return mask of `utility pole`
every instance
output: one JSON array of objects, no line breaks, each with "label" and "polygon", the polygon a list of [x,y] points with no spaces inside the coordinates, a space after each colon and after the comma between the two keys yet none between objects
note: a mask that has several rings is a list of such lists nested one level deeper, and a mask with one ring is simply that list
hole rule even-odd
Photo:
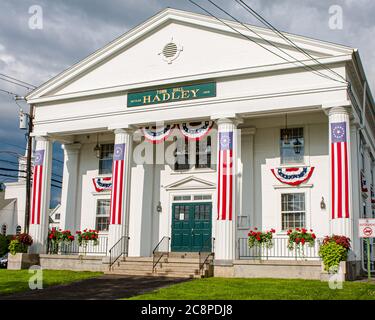
[{"label": "utility pole", "polygon": [[[32,104],[30,107],[29,114],[25,113],[20,108],[20,129],[26,129],[26,118],[27,120],[27,150],[26,173],[26,198],[25,211],[24,230],[25,234],[29,232],[29,222],[31,202],[31,191],[32,185],[31,187],[32,171],[32,139],[31,134],[33,130],[33,117],[34,109]],[[25,97],[15,96],[16,103],[20,100],[25,100]]]}]

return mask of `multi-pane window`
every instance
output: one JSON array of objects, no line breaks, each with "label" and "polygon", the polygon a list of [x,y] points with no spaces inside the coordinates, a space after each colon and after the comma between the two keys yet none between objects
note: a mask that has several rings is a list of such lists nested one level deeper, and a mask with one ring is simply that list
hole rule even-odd
[{"label": "multi-pane window", "polygon": [[176,160],[174,169],[177,170],[186,170],[190,168],[189,159],[189,147],[188,140],[185,138],[179,138],[175,141],[176,143],[176,147],[175,156]]},{"label": "multi-pane window", "polygon": [[212,158],[212,149],[211,136],[206,137],[198,141],[191,141],[190,143],[195,143],[195,149],[195,154],[190,155],[190,151],[194,152],[191,148],[190,150],[189,140],[185,138],[178,138],[176,141],[176,148],[175,155],[176,159],[175,166],[175,170],[186,170],[190,169],[195,160],[195,168],[211,168]]},{"label": "multi-pane window", "polygon": [[201,204],[199,205],[195,205],[194,208],[194,219],[197,220],[208,220],[210,219],[211,209],[211,204]]},{"label": "multi-pane window", "polygon": [[112,172],[113,155],[114,149],[114,144],[102,144],[101,146],[100,144],[100,149],[99,168],[99,174],[111,174]]},{"label": "multi-pane window", "polygon": [[109,230],[110,209],[110,200],[108,199],[102,199],[97,201],[96,222],[96,230],[105,232]]},{"label": "multi-pane window", "polygon": [[305,193],[287,193],[281,195],[281,203],[282,225],[282,230],[285,230],[305,227],[305,217],[306,213],[305,208]]},{"label": "multi-pane window", "polygon": [[211,146],[211,137],[207,135],[207,138],[197,141],[196,142],[196,168],[210,168],[211,166],[211,157],[212,153]]},{"label": "multi-pane window", "polygon": [[281,129],[280,134],[280,152],[281,164],[298,163],[304,163],[304,137],[303,128],[290,128],[288,129]]}]

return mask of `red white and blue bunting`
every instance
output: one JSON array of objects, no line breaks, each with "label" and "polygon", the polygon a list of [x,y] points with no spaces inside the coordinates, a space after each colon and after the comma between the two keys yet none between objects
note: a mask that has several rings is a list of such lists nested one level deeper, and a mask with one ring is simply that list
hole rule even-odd
[{"label": "red white and blue bunting", "polygon": [[374,187],[372,184],[370,187],[371,198],[371,202],[374,209],[375,207],[375,192]]},{"label": "red white and blue bunting", "polygon": [[143,127],[141,129],[146,140],[154,144],[163,142],[165,140],[169,137],[172,132],[174,125],[164,125],[166,126],[157,127],[153,126]]},{"label": "red white and blue bunting", "polygon": [[306,181],[312,176],[314,169],[314,167],[290,167],[288,168],[281,168],[271,169],[271,170],[273,174],[276,178],[278,180],[282,183],[290,185],[295,186],[299,185]]},{"label": "red white and blue bunting", "polygon": [[209,133],[209,132],[212,128],[214,123],[213,121],[203,121],[205,122],[200,122],[196,123],[196,122],[183,123],[179,125],[178,126],[182,134],[186,137],[191,140],[200,140]]},{"label": "red white and blue bunting", "polygon": [[361,171],[361,190],[363,193],[367,193],[368,191],[367,183],[366,180],[365,176],[364,171]]},{"label": "red white and blue bunting", "polygon": [[112,189],[112,177],[98,177],[92,179],[96,192],[99,192],[108,191]]}]

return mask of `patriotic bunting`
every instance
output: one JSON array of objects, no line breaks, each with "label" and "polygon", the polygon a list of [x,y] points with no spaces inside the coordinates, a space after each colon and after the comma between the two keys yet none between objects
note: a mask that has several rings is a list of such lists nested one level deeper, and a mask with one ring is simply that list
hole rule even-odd
[{"label": "patriotic bunting", "polygon": [[312,175],[314,171],[314,167],[292,167],[290,168],[283,168],[271,169],[271,170],[273,174],[276,178],[278,180],[282,183],[290,185],[295,186],[299,185],[308,180]]},{"label": "patriotic bunting", "polygon": [[183,123],[179,125],[178,126],[182,134],[186,137],[191,140],[200,140],[209,133],[209,132],[213,126],[214,122],[212,121],[205,121],[203,122],[198,122],[198,124],[194,122],[187,123]]},{"label": "patriotic bunting", "polygon": [[98,177],[92,179],[96,192],[98,192],[107,191],[112,189],[112,177]]},{"label": "patriotic bunting", "polygon": [[218,220],[232,220],[233,210],[233,184],[234,180],[233,165],[233,132],[219,132],[219,143],[218,176],[218,205],[217,203],[218,211]]},{"label": "patriotic bunting", "polygon": [[34,167],[33,178],[32,197],[31,208],[31,219],[30,224],[41,224],[41,212],[42,190],[42,186],[44,177],[43,176],[43,166],[45,150],[36,150],[35,153]]},{"label": "patriotic bunting", "polygon": [[366,179],[365,175],[363,170],[361,170],[361,190],[363,193],[367,193],[368,191]]},{"label": "patriotic bunting", "polygon": [[164,125],[166,126],[160,127],[150,126],[141,128],[142,131],[146,140],[154,144],[163,142],[165,140],[169,137],[172,132],[174,125],[173,126],[169,125]]},{"label": "patriotic bunting", "polygon": [[347,123],[345,122],[330,123],[331,135],[331,195],[332,219],[339,218],[349,218],[349,173],[348,156]]},{"label": "patriotic bunting", "polygon": [[125,165],[125,143],[121,143],[119,144],[115,144],[114,148],[113,165],[113,173],[112,177],[113,185],[111,197],[111,224],[121,224],[123,204],[124,185],[125,179],[124,181]]},{"label": "patriotic bunting", "polygon": [[371,202],[373,207],[375,206],[375,194],[374,187],[372,184],[370,187],[371,198]]}]

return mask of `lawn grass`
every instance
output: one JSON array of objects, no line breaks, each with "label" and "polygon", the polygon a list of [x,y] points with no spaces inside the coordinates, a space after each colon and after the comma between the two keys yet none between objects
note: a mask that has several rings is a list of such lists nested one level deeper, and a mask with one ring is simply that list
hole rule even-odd
[{"label": "lawn grass", "polygon": [[[34,275],[26,270],[14,270],[0,269],[0,298],[1,300],[1,295],[14,293],[24,291],[30,290],[28,280]],[[70,283],[76,281],[94,277],[98,276],[102,274],[101,272],[82,272],[59,270],[43,270],[43,288],[50,286]]]},{"label": "lawn grass", "polygon": [[342,289],[333,290],[329,288],[328,283],[315,280],[264,279],[222,278],[208,278],[204,279],[198,279],[178,284],[149,293],[129,298],[133,300],[199,300],[203,299],[212,300],[224,300],[228,299],[237,300],[338,300],[375,300],[375,283],[357,282],[345,282]]}]

